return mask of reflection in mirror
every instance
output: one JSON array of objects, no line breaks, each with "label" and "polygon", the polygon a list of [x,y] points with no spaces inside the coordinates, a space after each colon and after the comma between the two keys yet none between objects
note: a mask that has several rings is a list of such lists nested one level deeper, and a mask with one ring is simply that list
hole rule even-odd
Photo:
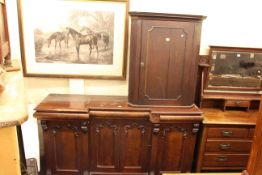
[{"label": "reflection in mirror", "polygon": [[208,86],[216,86],[235,87],[260,88],[260,83],[262,64],[262,53],[246,52],[219,51],[213,51],[211,57],[211,69],[209,73],[209,77]]}]

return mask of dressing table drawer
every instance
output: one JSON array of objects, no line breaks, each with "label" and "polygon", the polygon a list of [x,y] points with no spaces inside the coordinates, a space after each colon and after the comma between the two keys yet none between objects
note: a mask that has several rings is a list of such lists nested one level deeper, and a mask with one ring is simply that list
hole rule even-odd
[{"label": "dressing table drawer", "polygon": [[207,137],[210,138],[244,138],[248,136],[249,130],[248,128],[244,128],[230,127],[215,127],[213,128],[214,127],[210,128],[209,127]]},{"label": "dressing table drawer", "polygon": [[249,110],[250,104],[251,104],[249,100],[225,100],[224,105],[224,110],[226,110],[226,107],[243,107],[248,109],[246,110]]},{"label": "dressing table drawer", "polygon": [[207,140],[206,145],[205,152],[220,152],[218,153],[224,152],[241,153],[245,153],[249,154],[251,148],[252,142],[252,140]]},{"label": "dressing table drawer", "polygon": [[247,164],[249,156],[249,154],[205,154],[203,158],[203,168],[206,167],[210,167],[208,168],[215,167],[245,167]]}]

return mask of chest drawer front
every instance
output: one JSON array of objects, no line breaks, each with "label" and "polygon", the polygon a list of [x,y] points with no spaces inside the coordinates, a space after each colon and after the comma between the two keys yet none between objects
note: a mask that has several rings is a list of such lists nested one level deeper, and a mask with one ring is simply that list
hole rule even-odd
[{"label": "chest drawer front", "polygon": [[248,137],[253,138],[255,130],[255,128],[250,128],[249,130]]},{"label": "chest drawer front", "polygon": [[207,133],[208,138],[245,138],[249,135],[248,134],[249,129],[245,128],[233,128],[227,127],[229,128],[224,127],[226,128],[209,128],[208,131],[208,135]]},{"label": "chest drawer front", "polygon": [[252,142],[251,140],[207,140],[205,151],[208,152],[228,152],[245,153],[249,153],[251,148]]},{"label": "chest drawer front", "polygon": [[203,160],[203,166],[206,167],[241,167],[245,167],[247,164],[249,156],[249,154],[205,154]]}]

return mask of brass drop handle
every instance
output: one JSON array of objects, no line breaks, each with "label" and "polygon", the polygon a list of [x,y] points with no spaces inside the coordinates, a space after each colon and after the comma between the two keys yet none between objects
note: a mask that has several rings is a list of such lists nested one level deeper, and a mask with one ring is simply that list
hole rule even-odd
[{"label": "brass drop handle", "polygon": [[241,102],[239,101],[237,101],[235,102],[236,106],[240,106]]},{"label": "brass drop handle", "polygon": [[231,144],[220,144],[219,146],[220,150],[227,150],[231,148]]},{"label": "brass drop handle", "polygon": [[224,162],[228,161],[228,157],[226,156],[217,156],[216,159],[217,162]]},{"label": "brass drop handle", "polygon": [[232,136],[233,132],[234,131],[228,130],[230,131],[222,131],[222,136],[227,137],[228,137]]}]

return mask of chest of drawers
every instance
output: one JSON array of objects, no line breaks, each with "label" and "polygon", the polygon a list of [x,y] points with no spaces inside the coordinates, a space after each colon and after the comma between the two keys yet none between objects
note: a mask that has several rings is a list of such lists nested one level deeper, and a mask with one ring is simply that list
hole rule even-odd
[{"label": "chest of drawers", "polygon": [[225,111],[225,112],[215,109],[203,109],[204,113],[203,129],[200,143],[199,148],[197,164],[197,172],[215,170],[243,170],[246,168],[250,152],[256,119],[257,111]]}]

